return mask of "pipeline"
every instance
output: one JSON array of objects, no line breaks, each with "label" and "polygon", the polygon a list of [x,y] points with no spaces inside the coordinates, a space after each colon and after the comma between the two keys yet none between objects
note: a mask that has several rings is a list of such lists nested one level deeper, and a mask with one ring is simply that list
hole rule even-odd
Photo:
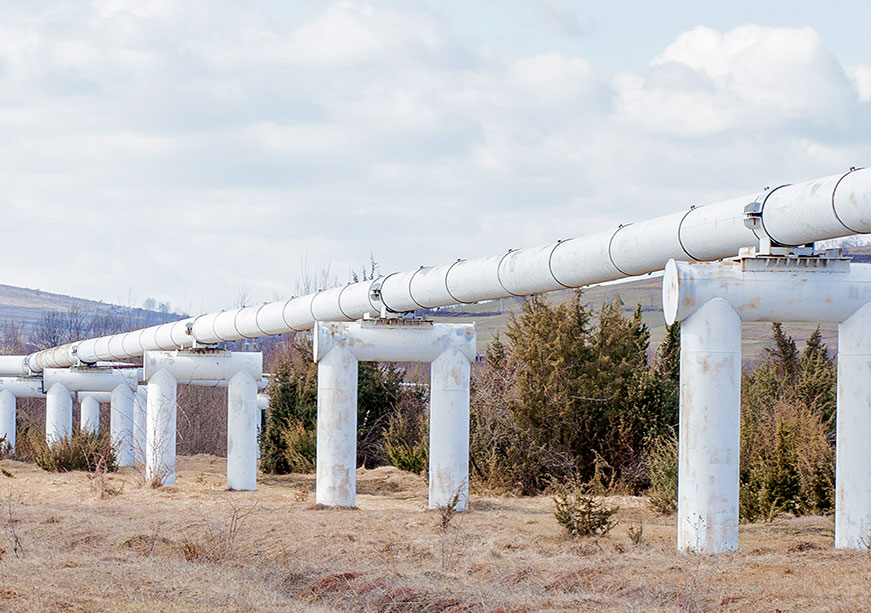
[{"label": "pipeline", "polygon": [[[23,356],[0,359],[0,375],[36,374],[46,369],[127,359],[154,350],[170,350],[311,329],[317,321],[347,321],[359,319],[366,313],[401,312],[580,287],[662,270],[670,259],[708,261],[736,256],[741,248],[757,245],[764,238],[779,246],[795,246],[871,231],[871,169],[852,169],[848,172],[808,182],[767,189],[760,193],[702,206],[585,237],[558,241],[547,245],[398,273],[286,300],[202,315],[130,332],[78,341]],[[748,209],[762,221],[758,230],[745,224]]]}]

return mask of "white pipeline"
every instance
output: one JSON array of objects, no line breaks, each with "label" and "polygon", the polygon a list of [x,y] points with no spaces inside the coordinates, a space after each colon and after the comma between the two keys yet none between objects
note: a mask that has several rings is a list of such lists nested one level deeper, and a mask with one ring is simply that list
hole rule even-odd
[{"label": "white pipeline", "polygon": [[871,446],[868,439],[871,432],[871,304],[867,304],[838,326],[838,363],[836,435],[837,444],[836,455],[835,546],[839,548],[848,548],[866,550],[871,548]]},{"label": "white pipeline", "polygon": [[10,451],[14,452],[16,444],[16,397],[8,390],[4,389],[0,389],[0,440],[0,451],[5,447]]},{"label": "white pipeline", "polygon": [[137,387],[134,399],[133,412],[133,444],[134,464],[141,465],[145,463],[145,452],[147,444],[147,421],[146,417],[147,407],[147,386],[141,385]]},{"label": "white pipeline", "polygon": [[72,435],[72,393],[61,383],[55,383],[46,394],[46,441],[50,445]]},{"label": "white pipeline", "polygon": [[434,508],[453,504],[457,510],[466,510],[468,496],[470,363],[475,357],[475,330],[473,324],[437,324],[430,322],[386,322],[378,320],[364,320],[360,322],[324,322],[317,325],[314,337],[314,356],[318,364],[317,479],[317,502],[329,506],[354,506],[356,490],[357,380],[358,361],[410,361],[431,362],[430,433],[430,474],[429,507]]},{"label": "white pipeline", "polygon": [[350,350],[338,345],[329,351],[318,361],[317,403],[316,502],[328,506],[355,507],[356,483],[357,390],[357,360]]},{"label": "white pipeline", "polygon": [[678,467],[678,549],[704,553],[717,553],[738,548],[738,495],[739,491],[741,334],[740,321],[736,312],[725,300],[715,298],[702,305],[681,325],[679,454]]},{"label": "white pipeline", "polygon": [[296,298],[199,316],[140,330],[76,342],[0,362],[0,373],[23,374],[87,363],[122,360],[156,350],[168,350],[310,329],[318,321],[354,321],[368,312],[399,312],[578,287],[661,270],[668,260],[713,260],[735,256],[741,248],[757,245],[762,236],[745,226],[745,208],[751,203],[761,218],[761,225],[774,240],[790,246],[871,231],[871,170],[863,169],[800,184],[784,186],[727,201],[702,206],[590,236],[492,256],[404,272]]},{"label": "white pipeline", "polygon": [[227,488],[233,490],[256,490],[258,442],[257,435],[260,420],[260,411],[257,404],[257,380],[247,371],[241,370],[230,379],[228,387],[227,463]]},{"label": "white pipeline", "polygon": [[100,403],[92,396],[86,396],[80,399],[80,431],[95,434],[99,433]]},{"label": "white pipeline", "polygon": [[147,427],[145,457],[146,479],[160,485],[174,485],[176,477],[176,462],[177,386],[175,378],[165,369],[152,373],[147,386]]},{"label": "white pipeline", "polygon": [[134,426],[133,422],[134,416],[134,391],[125,384],[120,384],[111,392],[110,409],[110,434],[112,443],[116,456],[116,462],[118,466],[132,466],[134,462],[134,447],[133,436]]}]

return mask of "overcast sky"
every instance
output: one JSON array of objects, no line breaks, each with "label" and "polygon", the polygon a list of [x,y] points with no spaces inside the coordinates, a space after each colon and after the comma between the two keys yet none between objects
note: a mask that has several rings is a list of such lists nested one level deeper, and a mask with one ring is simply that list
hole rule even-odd
[{"label": "overcast sky", "polygon": [[779,184],[825,176],[871,161],[871,2],[727,2],[564,2],[560,0],[371,2],[32,1],[0,5],[0,282],[107,301],[139,304],[149,296],[193,313],[233,306],[240,288],[248,287],[251,303],[293,295],[304,261],[311,270],[329,265],[342,282],[373,255],[385,272],[485,255],[587,233]]}]

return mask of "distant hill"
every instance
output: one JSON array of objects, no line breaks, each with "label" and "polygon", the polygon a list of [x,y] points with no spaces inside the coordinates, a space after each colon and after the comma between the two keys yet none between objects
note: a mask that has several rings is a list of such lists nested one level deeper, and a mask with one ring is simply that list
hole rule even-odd
[{"label": "distant hill", "polygon": [[155,311],[142,308],[120,306],[103,302],[74,297],[37,290],[0,284],[0,325],[17,327],[25,338],[31,338],[35,330],[53,317],[58,318],[68,318],[70,314],[78,315],[87,325],[94,321],[94,332],[114,331],[113,327],[148,326],[175,320],[185,315]]}]

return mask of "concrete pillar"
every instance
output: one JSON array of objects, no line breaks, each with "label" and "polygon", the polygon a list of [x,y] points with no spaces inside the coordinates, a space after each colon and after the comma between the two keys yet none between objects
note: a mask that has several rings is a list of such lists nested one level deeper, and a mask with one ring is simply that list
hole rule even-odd
[{"label": "concrete pillar", "polygon": [[46,394],[46,440],[49,445],[64,438],[70,437],[72,430],[72,396],[69,390],[61,383],[54,383]]},{"label": "concrete pillar", "polygon": [[677,546],[679,550],[712,553],[736,549],[738,544],[738,510],[740,431],[740,320],[734,308],[722,298],[713,298],[682,322],[681,333],[679,455]]},{"label": "concrete pillar", "polygon": [[110,432],[112,444],[115,451],[117,466],[132,466],[134,462],[133,447],[133,425],[134,393],[128,385],[120,384],[111,392],[110,411]]},{"label": "concrete pillar", "polygon": [[145,464],[145,452],[147,445],[147,386],[139,385],[134,396],[133,413],[133,458],[135,464]]},{"label": "concrete pillar", "polygon": [[16,443],[16,397],[8,390],[0,390],[0,438],[4,439],[0,445],[8,446],[9,451],[14,452]]},{"label": "concrete pillar", "polygon": [[94,397],[86,395],[80,398],[80,431],[95,434],[99,433],[100,403]]},{"label": "concrete pillar", "polygon": [[147,407],[146,458],[146,480],[162,485],[174,485],[176,476],[176,452],[177,386],[176,379],[165,369],[159,369],[149,378],[147,386]]},{"label": "concrete pillar", "polygon": [[231,378],[228,385],[227,465],[227,488],[233,490],[255,490],[257,478],[257,434],[260,417],[257,398],[257,382],[248,371],[240,371]]},{"label": "concrete pillar", "polygon": [[871,303],[864,306],[839,325],[837,389],[835,543],[836,548],[868,549],[871,545],[871,445],[868,440],[871,435]]},{"label": "concrete pillar", "polygon": [[455,349],[444,351],[431,365],[429,443],[429,509],[447,506],[456,498],[455,509],[461,511],[467,510],[469,477],[469,409],[470,363],[467,357]]},{"label": "concrete pillar", "polygon": [[335,346],[318,363],[317,438],[317,470],[316,503],[324,505],[350,507],[355,507],[356,483],[357,390],[358,360],[345,346]]}]

